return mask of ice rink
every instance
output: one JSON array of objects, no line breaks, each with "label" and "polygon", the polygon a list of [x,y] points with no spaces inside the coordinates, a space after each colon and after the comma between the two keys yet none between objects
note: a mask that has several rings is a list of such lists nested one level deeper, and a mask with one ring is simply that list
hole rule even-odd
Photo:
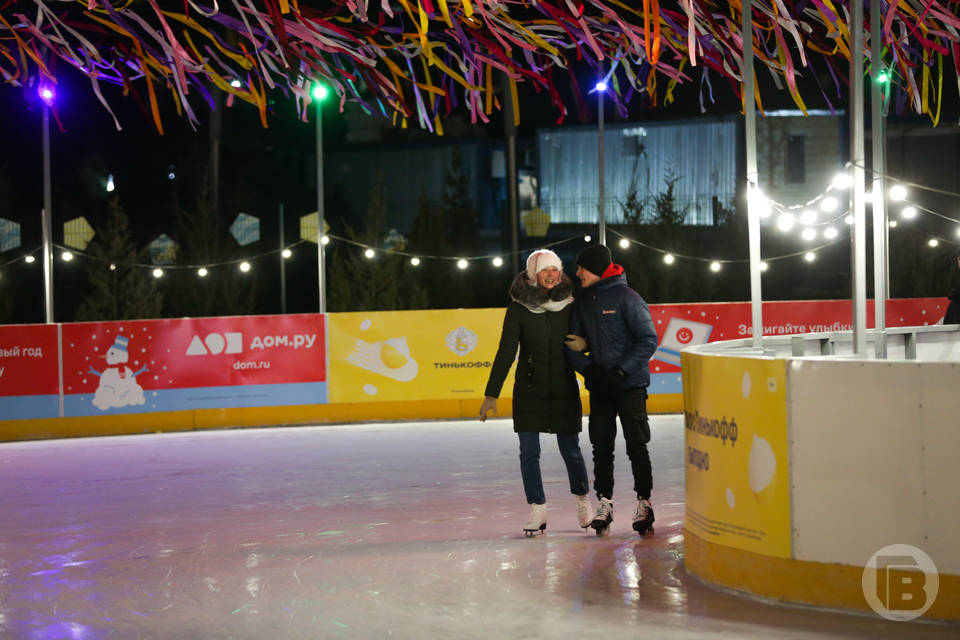
[{"label": "ice rink", "polygon": [[[706,586],[683,569],[683,421],[678,415],[653,417],[655,534],[642,539],[629,528],[634,500],[628,462],[619,438],[615,521],[609,538],[580,530],[555,440],[544,435],[542,463],[549,510],[546,535],[528,539],[520,531],[528,511],[520,480],[517,439],[508,420],[372,424],[195,432],[0,444],[0,638],[74,639],[343,638],[698,638],[715,635],[733,638],[958,638],[958,626],[890,622],[876,616],[766,603]],[[592,475],[589,444],[584,430],[580,441]]]}]

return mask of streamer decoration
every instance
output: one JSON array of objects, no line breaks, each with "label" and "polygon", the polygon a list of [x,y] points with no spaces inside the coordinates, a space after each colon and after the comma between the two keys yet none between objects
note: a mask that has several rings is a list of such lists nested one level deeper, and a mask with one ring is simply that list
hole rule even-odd
[{"label": "streamer decoration", "polygon": [[[179,3],[150,0],[0,0],[0,77],[5,84],[26,88],[57,82],[61,73],[78,72],[86,76],[99,101],[121,127],[101,89],[104,83],[117,85],[141,104],[162,134],[161,103],[164,98],[195,126],[198,120],[195,104],[209,100],[214,89],[256,106],[266,127],[268,95],[275,90],[292,97],[302,119],[308,119],[311,84],[322,81],[338,96],[341,110],[348,100],[404,125],[413,120],[423,128],[442,133],[442,120],[460,107],[469,111],[471,122],[488,121],[493,106],[503,107],[493,96],[492,72],[506,74],[511,90],[520,82],[547,93],[561,123],[569,113],[554,82],[575,79],[571,66],[585,62],[612,87],[612,102],[624,116],[630,99],[645,95],[651,105],[669,105],[678,82],[700,85],[700,105],[713,100],[711,75],[727,80],[739,97],[742,49],[740,1],[684,0],[677,2],[608,0],[330,0],[319,4],[286,0],[189,0]],[[802,111],[806,109],[800,87],[816,86],[832,109],[831,93],[840,94],[850,61],[849,0],[759,0],[754,3],[752,43],[759,74],[764,66]],[[960,0],[890,0],[881,2],[883,63],[893,78],[888,93],[898,113],[908,109],[939,122],[945,73],[960,84]],[[814,70],[825,68],[835,87],[825,86]]]}]

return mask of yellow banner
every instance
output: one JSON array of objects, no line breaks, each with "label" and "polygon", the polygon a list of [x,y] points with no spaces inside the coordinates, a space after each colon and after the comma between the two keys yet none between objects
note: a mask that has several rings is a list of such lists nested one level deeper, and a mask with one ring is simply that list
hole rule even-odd
[{"label": "yellow banner", "polygon": [[[489,374],[499,341],[505,308],[414,311],[337,313],[327,315],[329,347],[328,377],[329,403],[455,399],[482,399]],[[511,370],[500,397],[512,397],[513,374]]]},{"label": "yellow banner", "polygon": [[707,541],[776,557],[791,558],[790,498],[784,361],[684,354],[682,358],[686,446],[686,529]]}]

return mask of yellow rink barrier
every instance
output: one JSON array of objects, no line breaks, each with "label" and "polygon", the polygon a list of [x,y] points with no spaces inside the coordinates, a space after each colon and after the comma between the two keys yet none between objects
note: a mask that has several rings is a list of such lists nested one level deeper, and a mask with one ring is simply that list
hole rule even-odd
[{"label": "yellow rink barrier", "polygon": [[[341,403],[269,407],[214,409],[99,416],[0,421],[0,441],[9,441],[185,431],[205,429],[336,424],[356,422],[434,420],[477,418],[483,397],[463,399]],[[652,395],[648,401],[648,412],[653,413],[676,413],[681,410],[682,394]],[[502,396],[497,402],[497,417],[512,416],[512,398]],[[584,414],[589,413],[589,398],[583,395]]]}]

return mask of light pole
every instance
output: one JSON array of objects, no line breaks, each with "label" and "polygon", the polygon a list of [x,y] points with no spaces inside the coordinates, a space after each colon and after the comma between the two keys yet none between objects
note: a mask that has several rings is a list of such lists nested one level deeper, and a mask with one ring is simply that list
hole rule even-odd
[{"label": "light pole", "polygon": [[44,207],[42,213],[42,231],[45,322],[50,325],[54,322],[53,293],[52,248],[52,206],[51,183],[50,152],[49,111],[55,95],[53,89],[48,86],[41,86],[39,94],[44,104],[43,108],[42,129],[43,163],[43,189]]},{"label": "light pole", "polygon": [[598,237],[600,245],[606,245],[605,196],[604,155],[604,95],[607,89],[607,84],[603,81],[596,83],[595,90],[598,95],[598,165],[599,183],[598,206]]},{"label": "light pole", "polygon": [[322,113],[322,104],[328,94],[328,88],[317,81],[310,92],[316,102],[316,154],[317,176],[317,202],[318,222],[317,233],[319,313],[325,313],[325,261],[323,237],[324,219],[324,191]]}]

